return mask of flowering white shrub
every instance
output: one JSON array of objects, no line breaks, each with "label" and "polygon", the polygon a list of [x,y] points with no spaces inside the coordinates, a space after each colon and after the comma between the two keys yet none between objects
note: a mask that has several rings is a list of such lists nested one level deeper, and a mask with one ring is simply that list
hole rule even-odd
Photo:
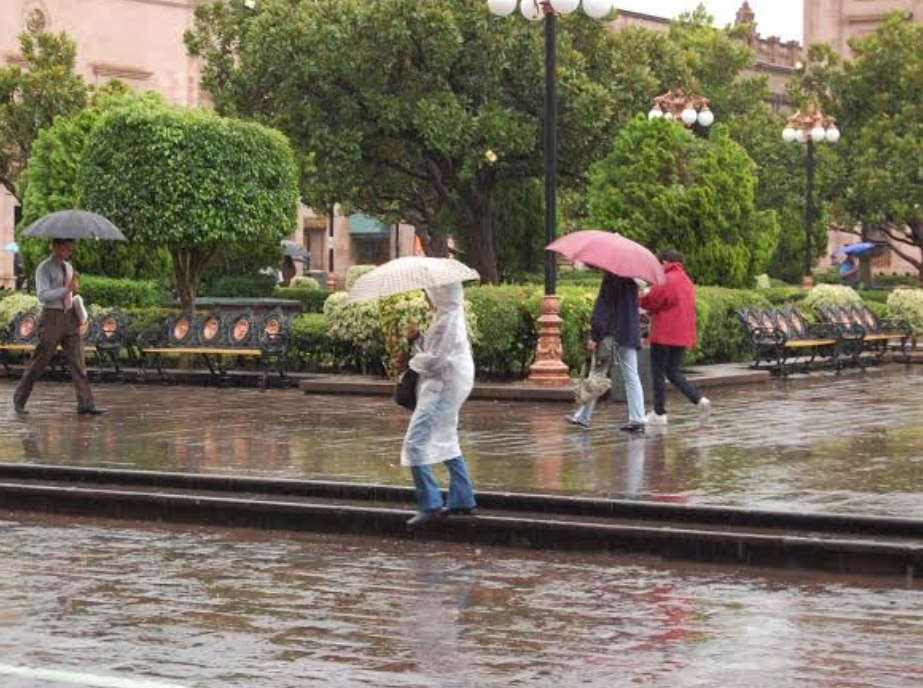
[{"label": "flowering white shrub", "polygon": [[329,295],[324,304],[324,313],[326,317],[328,336],[332,339],[350,343],[368,360],[380,358],[385,349],[378,304],[375,300],[355,303],[347,301],[348,293],[341,291]]},{"label": "flowering white shrub", "polygon": [[887,300],[888,316],[893,319],[903,320],[909,323],[913,330],[915,336],[923,335],[923,290],[919,289],[898,288],[890,293]]},{"label": "flowering white shrub", "polygon": [[17,314],[27,311],[31,309],[40,307],[40,301],[36,296],[26,293],[16,292],[0,300],[0,328],[5,328],[13,321]]},{"label": "flowering white shrub", "polygon": [[350,267],[347,271],[345,279],[345,290],[348,292],[355,283],[358,278],[376,268],[376,265],[368,264],[357,264]]},{"label": "flowering white shrub", "polygon": [[818,310],[823,308],[843,306],[862,305],[862,300],[859,294],[855,290],[850,287],[839,285],[820,284],[812,288],[811,291],[804,301],[805,306],[811,309]]},{"label": "flowering white shrub", "polygon": [[289,285],[294,288],[321,289],[320,284],[316,278],[309,276],[294,276]]}]

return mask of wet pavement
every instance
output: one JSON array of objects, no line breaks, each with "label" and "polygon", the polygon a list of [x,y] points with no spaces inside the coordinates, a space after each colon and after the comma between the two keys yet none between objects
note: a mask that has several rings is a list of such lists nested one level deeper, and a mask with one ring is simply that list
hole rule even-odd
[{"label": "wet pavement", "polygon": [[[463,408],[461,424],[462,445],[478,487],[487,490],[629,497],[771,509],[923,517],[923,367],[892,365],[882,369],[708,391],[715,411],[703,422],[692,407],[676,396],[670,397],[670,425],[664,429],[652,429],[643,437],[628,437],[617,430],[625,411],[619,403],[603,404],[589,432],[566,424],[567,403],[472,400]],[[95,386],[98,402],[112,410],[101,418],[80,418],[73,413],[73,391],[68,384],[49,382],[38,385],[27,416],[18,419],[12,411],[12,382],[0,382],[1,461],[340,480],[408,485],[410,479],[397,458],[409,414],[382,396],[309,395],[296,391],[102,384]]]},{"label": "wet pavement", "polygon": [[[2,688],[285,688],[324,687],[647,686],[679,688],[807,686],[901,688],[923,684],[923,619],[918,592],[872,579],[685,565],[648,558],[483,548],[447,543],[102,521],[5,512],[0,527],[0,681]],[[480,489],[609,496],[765,508],[923,517],[923,367],[891,366],[884,370],[709,390],[715,411],[703,422],[690,406],[671,396],[669,428],[634,439],[617,432],[624,407],[605,403],[589,432],[565,424],[566,403],[472,400],[462,411],[462,444]],[[12,414],[12,382],[0,382],[0,461],[410,484],[397,458],[408,415],[384,397],[306,395],[296,390],[254,390],[100,384],[95,387],[98,403],[112,410],[101,418],[77,417],[70,385],[50,382],[38,385],[27,417]]]},{"label": "wet pavement", "polygon": [[725,686],[764,688],[805,686],[905,688],[923,683],[923,618],[918,593],[801,576],[741,575],[733,570],[668,566],[639,559],[402,542],[366,538],[332,539],[310,534],[268,534],[261,531],[149,527],[91,521],[65,523],[31,516],[0,523],[0,684],[7,688],[102,686],[113,688],[278,688],[378,686],[387,688],[516,686],[623,687],[641,685],[678,688]]}]

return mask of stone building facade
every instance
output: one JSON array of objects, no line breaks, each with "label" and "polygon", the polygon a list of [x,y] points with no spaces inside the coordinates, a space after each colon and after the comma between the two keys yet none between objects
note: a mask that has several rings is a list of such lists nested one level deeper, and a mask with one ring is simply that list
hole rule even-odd
[{"label": "stone building facade", "polygon": [[908,19],[918,22],[923,20],[923,0],[804,0],[804,44],[809,46],[818,43],[829,43],[842,55],[849,56],[848,39],[873,32],[887,14],[896,10],[906,11]]}]

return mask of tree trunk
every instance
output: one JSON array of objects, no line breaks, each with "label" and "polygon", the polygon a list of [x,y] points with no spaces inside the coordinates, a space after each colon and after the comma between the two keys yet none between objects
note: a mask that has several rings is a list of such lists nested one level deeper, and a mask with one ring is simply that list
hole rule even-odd
[{"label": "tree trunk", "polygon": [[475,213],[473,225],[468,230],[469,238],[468,245],[469,249],[468,264],[479,272],[482,283],[495,284],[499,282],[499,276],[490,209],[489,190],[482,203]]},{"label": "tree trunk", "polygon": [[197,288],[201,275],[202,269],[209,258],[193,250],[180,250],[172,253],[178,300],[183,311],[194,311]]},{"label": "tree trunk", "polygon": [[415,225],[417,238],[419,239],[425,255],[433,257],[448,257],[450,254],[447,237],[433,229],[431,225],[425,222],[418,222]]}]

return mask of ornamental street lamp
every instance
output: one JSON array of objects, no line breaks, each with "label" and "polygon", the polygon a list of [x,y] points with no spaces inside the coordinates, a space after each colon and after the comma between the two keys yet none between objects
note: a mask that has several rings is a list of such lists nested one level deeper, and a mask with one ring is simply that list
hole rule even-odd
[{"label": "ornamental street lamp", "polygon": [[805,242],[804,263],[802,284],[806,287],[813,286],[812,267],[813,262],[811,237],[815,211],[813,193],[815,160],[814,155],[814,145],[823,142],[836,143],[840,138],[840,132],[836,125],[836,119],[824,114],[813,104],[788,118],[787,124],[782,134],[784,142],[806,144],[805,225]]},{"label": "ornamental street lamp", "polygon": [[[544,21],[545,74],[544,123],[544,230],[546,246],[556,238],[557,114],[556,75],[556,36],[557,16],[571,14],[581,6],[584,13],[593,19],[605,19],[614,8],[614,0],[487,0],[488,8],[492,14],[503,17],[510,15],[518,6],[522,16],[531,21]],[[569,380],[568,369],[562,358],[560,303],[555,294],[557,266],[555,253],[546,250],[544,266],[544,296],[539,320],[539,339],[534,363],[530,370],[529,381],[542,384],[566,384]]]},{"label": "ornamental street lamp", "polygon": [[680,90],[671,90],[654,98],[654,105],[647,115],[650,120],[661,118],[670,119],[680,122],[686,126],[691,127],[696,124],[704,128],[710,127],[715,118],[709,107],[709,99],[695,95],[687,95]]}]

